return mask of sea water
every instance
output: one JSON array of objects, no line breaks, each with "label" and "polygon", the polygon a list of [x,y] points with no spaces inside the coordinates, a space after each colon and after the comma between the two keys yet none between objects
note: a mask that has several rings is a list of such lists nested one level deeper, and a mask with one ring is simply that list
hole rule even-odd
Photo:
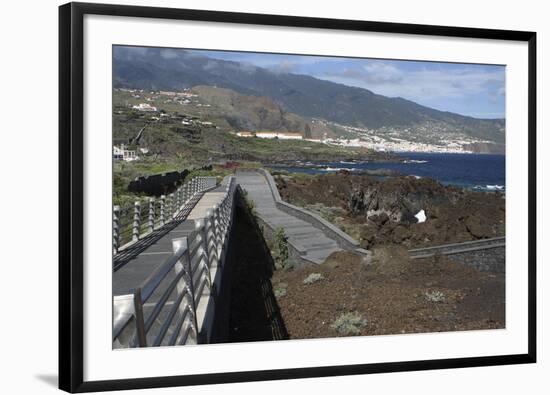
[{"label": "sea water", "polygon": [[302,172],[312,174],[324,174],[338,171],[343,169],[351,171],[386,169],[397,171],[403,175],[432,178],[446,185],[453,185],[476,190],[499,191],[505,191],[505,155],[481,154],[442,153],[429,153],[405,152],[398,154],[404,161],[393,163],[381,163],[365,161],[358,161],[350,162],[346,161],[325,163],[308,163],[309,167],[286,167],[285,169],[292,172]]}]

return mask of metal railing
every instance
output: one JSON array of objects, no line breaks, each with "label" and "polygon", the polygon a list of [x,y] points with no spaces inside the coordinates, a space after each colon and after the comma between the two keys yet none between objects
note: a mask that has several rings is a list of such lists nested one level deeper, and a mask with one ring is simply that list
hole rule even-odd
[{"label": "metal railing", "polygon": [[216,286],[221,280],[221,273],[223,268],[234,211],[235,180],[232,176],[227,183],[225,192],[219,204],[213,205],[204,218],[195,221],[195,228],[188,236],[171,240],[174,254],[157,268],[132,294],[115,296],[113,307],[113,343],[115,348],[181,345],[207,342],[211,329],[207,325],[213,321],[208,315],[213,314],[213,310],[208,307],[215,303]]},{"label": "metal railing", "polygon": [[113,254],[115,255],[165,225],[176,219],[178,215],[195,196],[197,194],[210,189],[216,186],[216,177],[196,177],[185,183],[172,193],[168,195],[161,195],[159,199],[149,198],[135,201],[133,206],[122,208],[116,205],[113,208]]}]

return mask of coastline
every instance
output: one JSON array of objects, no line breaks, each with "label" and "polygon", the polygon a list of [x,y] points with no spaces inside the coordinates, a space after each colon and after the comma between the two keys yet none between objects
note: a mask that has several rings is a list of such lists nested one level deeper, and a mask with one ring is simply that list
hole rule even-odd
[{"label": "coastline", "polygon": [[497,154],[419,153],[406,152],[395,156],[392,160],[382,161],[367,160],[323,161],[296,161],[292,162],[286,161],[265,165],[276,171],[290,173],[303,173],[311,175],[333,174],[368,175],[382,178],[389,177],[411,176],[418,179],[425,178],[431,178],[443,184],[476,191],[497,191],[504,192],[506,188],[505,157]]}]

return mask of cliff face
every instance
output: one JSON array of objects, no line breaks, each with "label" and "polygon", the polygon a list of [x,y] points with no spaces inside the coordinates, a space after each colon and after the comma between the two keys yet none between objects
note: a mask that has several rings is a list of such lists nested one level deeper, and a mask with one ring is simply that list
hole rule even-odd
[{"label": "cliff face", "polygon": [[354,186],[349,195],[347,204],[350,214],[357,216],[365,215],[368,219],[373,215],[385,214],[392,222],[416,222],[414,215],[429,206],[451,204],[458,199],[457,195],[458,191],[450,190],[430,178],[416,179],[412,177],[400,177],[387,180],[383,182],[363,181]]},{"label": "cliff face", "polygon": [[[368,248],[388,244],[402,244],[408,248],[457,242],[500,236],[505,234],[505,196],[500,193],[476,192],[445,186],[431,179],[417,179],[413,177],[398,177],[381,180],[370,177],[339,174],[295,178],[291,177],[279,178],[278,185],[283,199],[295,204],[305,206],[319,204],[329,207],[338,208],[339,212],[336,222],[346,231],[359,239],[364,247]],[[418,223],[416,216],[423,209],[426,217],[425,222]]]}]

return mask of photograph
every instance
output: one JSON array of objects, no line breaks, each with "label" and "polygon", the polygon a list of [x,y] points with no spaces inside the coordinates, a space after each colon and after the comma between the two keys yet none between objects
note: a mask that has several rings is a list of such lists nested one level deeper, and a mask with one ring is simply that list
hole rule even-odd
[{"label": "photograph", "polygon": [[4,20],[4,121],[2,217],[6,280],[2,285],[4,306],[2,394],[123,393],[127,394],[332,395],[345,392],[411,395],[543,394],[549,386],[550,341],[541,341],[550,326],[550,270],[543,269],[550,256],[549,204],[550,135],[540,125],[549,125],[550,79],[543,76],[550,66],[550,24],[541,2],[463,1],[323,2],[190,0],[72,2],[35,0],[9,3]]},{"label": "photograph", "polygon": [[470,331],[496,331],[506,329],[506,152],[506,65],[456,62],[211,49],[116,45],[112,45],[112,181],[112,246],[112,350],[252,342]]}]

